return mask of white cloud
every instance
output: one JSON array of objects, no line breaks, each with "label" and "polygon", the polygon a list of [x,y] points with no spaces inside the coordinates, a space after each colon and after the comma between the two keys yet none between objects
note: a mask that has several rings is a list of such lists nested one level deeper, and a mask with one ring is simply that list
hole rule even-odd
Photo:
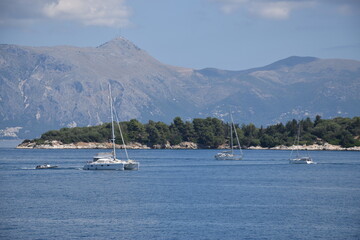
[{"label": "white cloud", "polygon": [[355,15],[359,16],[360,12],[360,1],[353,2],[349,0],[350,1],[345,1],[340,4],[339,5],[337,8],[338,12],[343,15]]},{"label": "white cloud", "polygon": [[222,6],[221,7],[221,11],[225,13],[226,14],[230,14],[234,12],[243,6],[246,6],[244,5],[250,1],[248,0],[215,0],[213,1],[220,2]]},{"label": "white cloud", "polygon": [[123,27],[128,25],[131,12],[130,8],[126,4],[126,0],[30,0],[0,0],[0,25],[10,25],[19,23],[30,22],[38,20],[50,19],[59,20],[66,20],[79,22],[85,25],[107,26],[114,27]]},{"label": "white cloud", "polygon": [[351,14],[359,13],[360,5],[360,0],[293,0],[209,0],[220,4],[220,10],[225,14],[232,14],[238,11],[244,11],[250,13],[251,15],[269,19],[276,19],[280,20],[289,18],[293,12],[300,9],[318,7],[320,8],[325,5],[332,5],[339,13],[346,14]]},{"label": "white cloud", "polygon": [[272,1],[264,2],[260,1],[258,2],[253,2],[252,6],[250,6],[249,11],[256,15],[260,16],[264,18],[275,19],[285,19],[289,18],[292,11],[304,8],[313,6],[314,2],[312,1],[303,1],[299,2],[291,1],[278,1],[270,2]]},{"label": "white cloud", "polygon": [[269,2],[271,3],[261,4],[255,4],[255,7],[252,8],[251,11],[258,15],[265,18],[280,19],[284,19],[288,18],[292,8],[291,4],[287,2]]},{"label": "white cloud", "polygon": [[51,18],[80,21],[82,23],[86,25],[115,26],[124,26],[128,25],[128,19],[130,15],[130,10],[125,4],[125,0],[58,0],[58,2],[54,2],[46,5],[43,10],[44,10],[45,15]]},{"label": "white cloud", "polygon": [[289,17],[292,11],[301,8],[307,7],[313,5],[315,0],[306,0],[302,1],[288,0],[278,1],[280,0],[266,0],[268,1],[262,0],[212,0],[220,3],[221,7],[220,8],[222,12],[226,14],[230,14],[235,12],[240,9],[244,9],[251,14],[265,18],[274,19],[285,19]]}]

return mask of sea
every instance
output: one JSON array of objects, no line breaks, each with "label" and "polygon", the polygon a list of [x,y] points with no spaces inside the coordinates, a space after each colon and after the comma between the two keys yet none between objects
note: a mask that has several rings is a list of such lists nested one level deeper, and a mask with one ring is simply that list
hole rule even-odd
[{"label": "sea", "polygon": [[[360,239],[360,152],[342,151],[311,151],[310,155],[316,163],[310,165],[288,164],[289,151],[271,150],[244,150],[244,159],[240,161],[215,161],[214,156],[219,150],[129,150],[130,157],[140,162],[140,171],[92,171],[82,170],[83,165],[101,150],[85,150],[15,149],[13,148],[0,148],[0,239],[36,239],[40,240],[57,239],[112,239],[137,240],[160,239],[168,240],[215,239],[323,239],[330,240]],[[46,163],[59,166],[55,169],[35,169],[35,165]]]}]

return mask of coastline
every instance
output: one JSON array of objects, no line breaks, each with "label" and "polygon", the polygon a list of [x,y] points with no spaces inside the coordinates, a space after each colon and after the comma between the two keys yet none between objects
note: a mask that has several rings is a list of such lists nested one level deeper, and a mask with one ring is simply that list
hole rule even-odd
[{"label": "coastline", "polygon": [[[19,144],[16,148],[19,149],[111,149],[112,147],[111,143],[82,142],[73,143],[65,144],[59,141],[45,141],[44,144],[37,144],[34,142],[27,142]],[[310,145],[290,146],[286,146],[282,145],[269,148],[265,148],[258,146],[251,146],[244,149],[257,150],[293,150],[298,149],[298,150],[321,151],[360,151],[360,147],[344,148],[338,145],[333,145],[325,143],[321,145],[316,144]],[[206,147],[199,146],[195,143],[191,142],[182,142],[177,145],[170,145],[170,143],[165,144],[161,145],[154,145],[153,147],[149,147],[136,142],[125,145],[127,149],[210,149]],[[229,145],[221,145],[216,149],[229,149]],[[116,144],[116,148],[121,149],[123,148],[123,145]]]}]

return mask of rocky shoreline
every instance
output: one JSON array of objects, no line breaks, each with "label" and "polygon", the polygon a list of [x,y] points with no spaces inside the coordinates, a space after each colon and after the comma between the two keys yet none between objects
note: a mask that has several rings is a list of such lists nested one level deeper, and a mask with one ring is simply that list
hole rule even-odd
[{"label": "rocky shoreline", "polygon": [[[24,142],[18,145],[16,148],[21,149],[111,149],[112,147],[111,143],[82,142],[73,143],[65,144],[60,141],[46,141],[42,144],[38,144],[34,142]],[[265,148],[258,146],[252,146],[246,149],[259,150],[293,150],[293,149],[317,151],[321,150],[332,151],[360,151],[360,147],[343,148],[341,146],[325,143],[321,145],[314,144],[312,145],[290,146],[286,146],[282,145],[271,148]],[[131,143],[126,145],[126,149],[209,149],[205,147],[199,146],[195,143],[191,142],[183,142],[177,145],[171,145],[168,143],[161,145],[155,145],[151,148],[145,145],[138,143]],[[229,145],[222,145],[217,148],[220,149],[229,149]],[[124,145],[118,145],[117,143],[116,148],[122,149]]]},{"label": "rocky shoreline", "polygon": [[281,146],[276,146],[272,148],[263,148],[259,146],[254,147],[252,146],[247,149],[252,149],[256,150],[256,149],[260,150],[261,149],[280,150],[292,150],[297,149],[301,150],[318,151],[323,151],[321,150],[328,151],[360,151],[360,147],[357,147],[345,148],[338,145],[334,145],[326,143],[321,145],[316,144],[310,145],[288,146],[280,145]]}]

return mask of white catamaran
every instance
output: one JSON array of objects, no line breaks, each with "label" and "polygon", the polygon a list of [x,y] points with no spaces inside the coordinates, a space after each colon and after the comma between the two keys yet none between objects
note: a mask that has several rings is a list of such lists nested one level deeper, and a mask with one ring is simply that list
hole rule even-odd
[{"label": "white catamaran", "polygon": [[[300,121],[299,123],[297,135],[294,142],[293,147],[290,154],[289,163],[296,164],[312,164],[314,163],[312,159],[309,155],[305,156],[301,156],[300,153],[299,148],[300,130]],[[296,150],[296,156],[294,157],[293,158],[294,147]]]},{"label": "white catamaran", "polygon": [[138,170],[139,164],[137,161],[129,159],[122,133],[119,123],[117,122],[124,147],[127,158],[127,161],[117,159],[116,156],[115,138],[114,125],[113,100],[111,94],[111,89],[109,84],[110,99],[111,117],[112,136],[111,140],[112,144],[112,148],[113,148],[111,153],[99,153],[93,157],[93,160],[86,163],[83,168],[85,170]]},{"label": "white catamaran", "polygon": [[[233,119],[231,112],[230,115],[231,119],[230,134],[230,144],[231,150],[229,151],[224,151],[216,154],[215,157],[218,160],[242,160],[243,156],[243,155],[240,143],[238,136]],[[234,130],[239,150],[238,152],[236,151],[234,151],[233,138],[233,130]]]}]

